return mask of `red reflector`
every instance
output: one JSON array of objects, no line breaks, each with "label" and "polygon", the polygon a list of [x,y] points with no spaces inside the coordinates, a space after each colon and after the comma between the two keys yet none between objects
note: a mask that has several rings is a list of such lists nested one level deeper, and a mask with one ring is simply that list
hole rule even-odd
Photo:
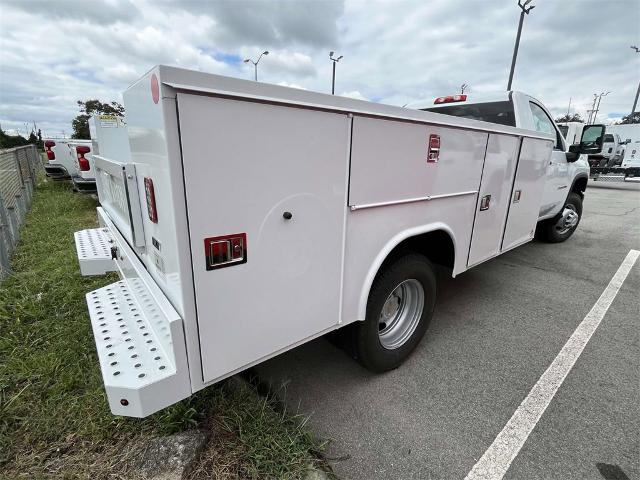
[{"label": "red reflector", "polygon": [[247,244],[246,233],[234,234],[208,238],[204,240],[205,247],[206,269],[211,270],[239,264],[246,263],[247,259]]},{"label": "red reflector", "polygon": [[47,149],[46,152],[48,160],[54,160],[55,158],[55,153],[51,150]]},{"label": "red reflector", "polygon": [[436,134],[431,134],[429,138],[429,147],[427,161],[429,163],[437,163],[439,159],[440,145],[440,136]]},{"label": "red reflector", "polygon": [[158,223],[155,195],[154,189],[153,182],[151,178],[146,177],[144,180],[145,190],[147,203],[148,213],[149,220],[154,223]]},{"label": "red reflector", "polygon": [[464,94],[459,95],[447,96],[443,97],[439,97],[435,99],[434,104],[439,104],[450,103],[461,102],[466,101],[468,95]]},{"label": "red reflector", "polygon": [[47,140],[44,142],[44,146],[47,148],[50,148],[56,145],[57,144],[53,141],[51,140]]},{"label": "red reflector", "polygon": [[152,99],[155,104],[159,102],[160,93],[158,80],[156,74],[154,73],[151,77],[151,87]]},{"label": "red reflector", "polygon": [[80,155],[85,155],[85,154],[90,152],[90,148],[87,146],[77,146],[76,148],[76,152]]}]

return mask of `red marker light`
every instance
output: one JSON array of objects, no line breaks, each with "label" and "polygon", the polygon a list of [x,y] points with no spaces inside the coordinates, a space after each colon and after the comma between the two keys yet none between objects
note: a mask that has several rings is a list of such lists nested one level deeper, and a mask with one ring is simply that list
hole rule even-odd
[{"label": "red marker light", "polygon": [[159,84],[156,74],[154,73],[151,77],[151,90],[153,102],[156,104],[159,102],[160,95],[160,91]]},{"label": "red marker light", "polygon": [[459,94],[461,95],[456,95],[441,97],[436,98],[434,102],[434,104],[441,104],[450,103],[461,102],[466,101],[468,95],[464,94]]},{"label": "red marker light", "polygon": [[154,189],[153,182],[151,178],[146,177],[144,180],[145,190],[147,203],[148,213],[149,220],[154,223],[158,223],[155,195]]}]

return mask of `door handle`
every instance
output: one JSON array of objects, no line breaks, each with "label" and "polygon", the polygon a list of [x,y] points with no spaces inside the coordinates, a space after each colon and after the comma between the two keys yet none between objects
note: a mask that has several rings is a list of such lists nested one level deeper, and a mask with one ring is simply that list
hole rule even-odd
[{"label": "door handle", "polygon": [[491,195],[486,195],[481,198],[479,211],[483,211],[488,210],[490,206]]}]

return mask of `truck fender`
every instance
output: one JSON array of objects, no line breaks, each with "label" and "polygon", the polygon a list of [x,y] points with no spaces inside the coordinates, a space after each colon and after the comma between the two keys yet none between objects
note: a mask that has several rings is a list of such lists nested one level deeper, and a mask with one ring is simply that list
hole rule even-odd
[{"label": "truck fender", "polygon": [[[584,181],[585,183],[585,190],[586,188],[586,184],[588,181],[588,174],[584,173],[583,173],[576,175],[576,176],[573,180],[571,187],[571,188],[567,194],[567,198],[569,194],[570,193],[576,191],[575,189],[576,185],[580,180],[580,182]],[[580,194],[582,197],[583,195],[584,190],[579,189],[576,193]]]},{"label": "truck fender", "polygon": [[451,228],[447,225],[441,222],[436,222],[423,225],[417,226],[401,231],[387,241],[372,263],[365,278],[361,291],[358,306],[358,320],[364,320],[366,316],[366,310],[369,293],[375,278],[382,265],[389,255],[403,241],[422,234],[438,231],[443,231],[448,234],[453,244],[454,256],[454,264],[457,257],[457,245],[456,238]]}]

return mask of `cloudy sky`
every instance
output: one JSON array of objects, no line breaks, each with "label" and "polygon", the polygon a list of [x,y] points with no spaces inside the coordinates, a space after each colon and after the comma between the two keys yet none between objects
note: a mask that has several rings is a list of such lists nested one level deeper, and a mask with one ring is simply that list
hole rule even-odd
[{"label": "cloudy sky", "polygon": [[[92,98],[121,101],[121,91],[155,64],[168,64],[242,78],[253,78],[253,67],[242,60],[269,49],[270,53],[259,65],[259,80],[330,93],[331,72],[330,49],[344,56],[337,69],[336,93],[400,106],[413,100],[458,92],[461,83],[470,84],[470,92],[505,90],[520,10],[515,0],[325,1],[262,1],[78,0],[0,0],[0,124],[3,129],[25,132],[25,123],[35,121],[47,136],[70,135],[70,121],[77,113],[76,100]],[[526,16],[513,86],[541,99],[557,116],[566,112],[571,97],[571,111],[585,115],[596,92],[611,91],[602,101],[598,120],[607,122],[629,113],[640,77],[640,55],[629,47],[640,44],[640,0],[533,0],[536,8]]]}]

